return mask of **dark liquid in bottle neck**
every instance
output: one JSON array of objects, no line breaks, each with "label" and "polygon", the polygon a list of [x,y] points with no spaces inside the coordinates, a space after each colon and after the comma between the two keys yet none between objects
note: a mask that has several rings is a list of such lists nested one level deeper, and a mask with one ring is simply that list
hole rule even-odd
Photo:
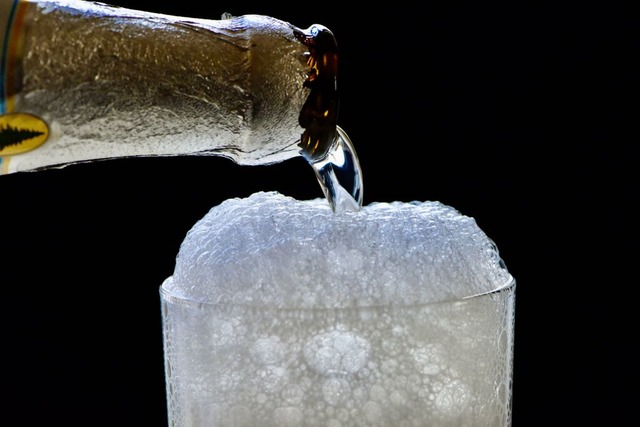
[{"label": "dark liquid in bottle neck", "polygon": [[352,143],[347,135],[337,124],[339,102],[337,81],[338,65],[338,52],[336,40],[332,32],[325,27],[316,24],[305,30],[294,29],[294,36],[309,49],[307,63],[310,68],[303,86],[310,88],[310,93],[299,115],[299,123],[305,129],[301,137],[301,153],[312,167],[323,191],[334,212],[359,210],[362,205],[362,175],[360,165]]}]

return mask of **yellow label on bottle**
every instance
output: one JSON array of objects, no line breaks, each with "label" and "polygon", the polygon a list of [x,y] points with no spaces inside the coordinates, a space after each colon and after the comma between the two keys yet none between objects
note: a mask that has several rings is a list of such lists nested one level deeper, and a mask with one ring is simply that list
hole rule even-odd
[{"label": "yellow label on bottle", "polygon": [[0,115],[0,156],[12,155],[22,153],[36,148],[45,142],[49,135],[49,129],[45,121],[38,117],[30,114],[22,113],[10,113],[8,114]]},{"label": "yellow label on bottle", "polygon": [[0,175],[7,173],[11,156],[32,150],[40,146],[48,139],[50,131],[46,121],[34,115],[15,111],[15,98],[21,88],[21,73],[22,39],[25,13],[27,2],[23,0],[0,0]]}]

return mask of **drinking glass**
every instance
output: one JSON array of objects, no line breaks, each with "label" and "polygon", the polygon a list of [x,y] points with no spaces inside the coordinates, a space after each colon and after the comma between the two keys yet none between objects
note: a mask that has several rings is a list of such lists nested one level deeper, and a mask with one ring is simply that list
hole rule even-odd
[{"label": "drinking glass", "polygon": [[[300,305],[272,306],[259,299],[243,298],[237,301],[224,295],[214,300],[184,294],[185,283],[178,283],[175,275],[167,278],[160,288],[163,323],[168,413],[171,427],[222,426],[466,426],[510,426],[514,332],[515,279],[508,274],[497,276],[506,280],[487,291],[475,294],[455,282],[466,278],[453,274],[449,278],[453,292],[414,304],[407,298],[387,299],[385,304],[363,304],[357,299],[350,299],[349,282],[354,279],[345,268],[342,302],[338,307],[328,307],[322,302],[336,295],[302,296]],[[413,269],[412,258],[399,256],[373,274],[386,276],[388,280],[380,281],[393,289],[390,295],[406,295],[401,289],[409,282],[403,276]],[[257,279],[248,274],[246,280],[253,283],[222,284],[228,289],[252,289]],[[306,249],[307,242],[301,241],[290,252],[290,263]],[[214,283],[229,279],[213,268],[206,279]],[[275,293],[279,283],[270,283]],[[307,276],[306,280],[324,280]]]}]

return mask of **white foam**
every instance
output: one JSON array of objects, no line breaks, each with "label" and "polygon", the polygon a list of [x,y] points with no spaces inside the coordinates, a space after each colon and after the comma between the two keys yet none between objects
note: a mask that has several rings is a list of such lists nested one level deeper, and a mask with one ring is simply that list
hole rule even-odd
[{"label": "white foam", "polygon": [[355,212],[333,213],[324,199],[302,201],[274,192],[260,192],[245,198],[230,199],[211,209],[187,234],[177,257],[174,275],[165,284],[165,289],[175,297],[209,303],[232,303],[279,308],[339,308],[355,306],[408,305],[429,303],[487,293],[509,284],[512,278],[502,263],[495,244],[478,226],[475,220],[440,202],[414,202],[372,203]]}]

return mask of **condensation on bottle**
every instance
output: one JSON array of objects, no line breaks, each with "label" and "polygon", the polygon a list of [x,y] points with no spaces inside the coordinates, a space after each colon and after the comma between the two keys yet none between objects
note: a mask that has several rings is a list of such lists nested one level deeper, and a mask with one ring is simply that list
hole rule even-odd
[{"label": "condensation on bottle", "polygon": [[0,0],[0,47],[2,51],[0,74],[0,174],[64,166],[75,163],[120,157],[153,156],[213,155],[227,157],[242,165],[264,165],[283,161],[304,153],[300,115],[310,92],[305,82],[309,77],[308,47],[300,39],[301,30],[286,22],[267,16],[249,15],[213,20],[181,17],[134,10],[81,0]]}]

